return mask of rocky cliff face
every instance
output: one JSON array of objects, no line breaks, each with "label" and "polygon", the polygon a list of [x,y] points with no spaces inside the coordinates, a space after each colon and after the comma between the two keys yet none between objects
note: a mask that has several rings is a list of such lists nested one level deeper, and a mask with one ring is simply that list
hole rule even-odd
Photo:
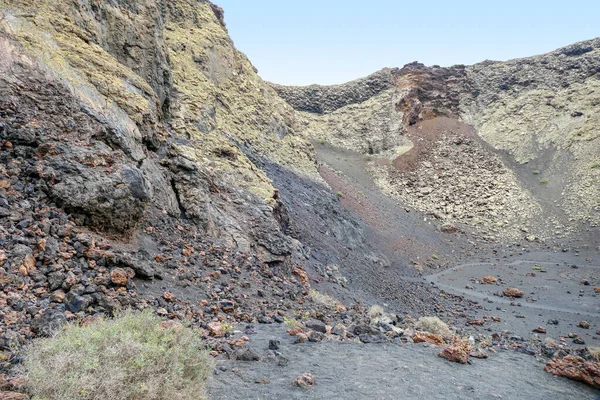
[{"label": "rocky cliff face", "polygon": [[[318,141],[390,161],[390,167],[382,167],[382,160],[371,163],[381,189],[404,203],[444,221],[455,221],[476,227],[489,239],[509,238],[535,240],[540,237],[564,236],[579,230],[579,223],[588,228],[598,227],[600,220],[598,204],[600,143],[597,128],[600,39],[571,45],[545,55],[505,62],[484,62],[473,66],[429,67],[414,63],[400,69],[384,70],[366,79],[331,87],[283,87],[274,85],[275,90],[298,110],[299,125],[304,133]],[[472,132],[462,123],[476,128]],[[327,106],[312,105],[321,101]]]},{"label": "rocky cliff face", "polygon": [[294,226],[275,186],[262,167],[267,163],[308,182],[319,182],[313,147],[297,128],[294,110],[260,79],[248,59],[235,49],[223,22],[223,10],[206,0],[73,2],[59,0],[37,1],[0,1],[0,287],[0,348],[6,349],[69,319],[110,312],[121,307],[153,307],[161,314],[203,323],[216,314],[223,321],[267,319],[286,301],[303,299],[310,303],[307,276],[297,263],[302,245],[292,237]]},{"label": "rocky cliff face", "polygon": [[[223,236],[247,249],[257,240],[235,221],[243,219],[240,215],[260,206],[263,223],[275,222],[278,206],[275,190],[268,177],[247,158],[240,148],[262,155],[306,176],[317,177],[311,145],[295,131],[293,110],[260,80],[250,62],[234,48],[222,20],[222,11],[211,3],[192,1],[162,2],[153,1],[84,3],[77,6],[61,1],[33,2],[2,2],[2,88],[5,107],[11,109],[10,117],[4,121],[4,139],[15,143],[26,142],[34,149],[43,146],[50,148],[37,162],[44,176],[52,176],[53,181],[48,183],[48,194],[63,207],[82,217],[82,222],[102,230],[134,230],[148,206],[153,206],[173,216],[191,218],[214,236]],[[47,92],[37,93],[40,84],[46,85]],[[35,98],[27,98],[24,93],[35,93]],[[23,129],[29,130],[29,138],[24,138]],[[33,120],[44,129],[31,126]],[[68,102],[68,111],[59,107]],[[20,125],[13,123],[18,117]]]}]

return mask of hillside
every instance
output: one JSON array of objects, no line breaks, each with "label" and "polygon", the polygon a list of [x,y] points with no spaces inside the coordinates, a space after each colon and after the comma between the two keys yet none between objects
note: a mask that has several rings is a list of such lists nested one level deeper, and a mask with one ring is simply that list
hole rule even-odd
[{"label": "hillside", "polygon": [[[0,390],[25,390],[12,381],[21,371],[23,348],[40,337],[51,337],[65,322],[86,325],[124,310],[150,310],[173,326],[175,320],[192,328],[219,362],[213,379],[214,394],[242,396],[228,383],[234,373],[237,385],[248,386],[236,363],[261,360],[259,370],[270,377],[287,359],[268,340],[288,341],[282,348],[295,352],[301,366],[319,357],[319,349],[305,352],[323,340],[339,342],[349,357],[369,358],[372,345],[401,346],[421,342],[453,347],[457,343],[469,344],[467,359],[512,350],[545,358],[580,355],[586,362],[594,362],[590,348],[599,344],[598,253],[600,251],[600,39],[583,42],[540,56],[498,63],[489,60],[472,66],[433,67],[411,62],[402,68],[385,69],[344,85],[291,87],[265,82],[245,55],[236,49],[225,24],[224,10],[207,0],[119,0],[120,1],[0,0]],[[549,391],[565,395],[567,381],[555,381]],[[266,396],[291,391],[265,386]],[[521,297],[505,294],[508,288],[522,288]],[[337,342],[324,344],[328,351],[337,352]],[[419,318],[436,316],[434,327]],[[484,270],[495,284],[482,281]],[[268,354],[255,346],[268,343]],[[381,392],[392,396],[391,386]]]},{"label": "hillside", "polygon": [[[301,131],[316,141],[357,152],[380,160],[373,165],[383,191],[405,203],[442,221],[460,222],[477,228],[492,240],[533,238],[546,239],[579,235],[582,231],[597,230],[599,225],[598,190],[598,167],[597,94],[600,39],[570,45],[549,54],[505,62],[486,61],[472,66],[426,67],[415,62],[400,69],[385,69],[369,77],[341,85],[329,86],[287,87],[271,86],[298,111]],[[395,167],[381,167],[381,160],[392,162]]]}]

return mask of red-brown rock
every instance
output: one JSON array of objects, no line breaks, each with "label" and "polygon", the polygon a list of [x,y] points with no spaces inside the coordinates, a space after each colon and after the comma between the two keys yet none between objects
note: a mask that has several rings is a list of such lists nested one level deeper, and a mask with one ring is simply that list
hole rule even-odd
[{"label": "red-brown rock", "polygon": [[595,388],[600,388],[600,362],[595,362],[587,361],[580,357],[570,355],[560,359],[552,359],[546,364],[545,371],[558,376],[563,376],[570,379],[583,382]]},{"label": "red-brown rock", "polygon": [[128,278],[126,273],[123,269],[119,268],[116,268],[111,271],[110,276],[111,282],[117,286],[126,286]]},{"label": "red-brown rock", "polygon": [[304,373],[296,378],[292,383],[292,384],[297,386],[303,389],[312,389],[314,386],[315,382],[314,378],[311,374],[307,373]]},{"label": "red-brown rock", "polygon": [[524,292],[516,288],[508,288],[503,291],[504,295],[508,297],[520,298],[524,296]]},{"label": "red-brown rock", "polygon": [[439,356],[453,362],[457,362],[462,364],[466,364],[469,362],[468,359],[471,351],[471,347],[466,340],[455,339],[453,343],[438,353]]},{"label": "red-brown rock", "polygon": [[413,342],[416,343],[420,343],[424,342],[436,345],[437,346],[444,346],[445,344],[444,340],[443,340],[442,336],[432,333],[418,331],[414,333],[413,338]]}]

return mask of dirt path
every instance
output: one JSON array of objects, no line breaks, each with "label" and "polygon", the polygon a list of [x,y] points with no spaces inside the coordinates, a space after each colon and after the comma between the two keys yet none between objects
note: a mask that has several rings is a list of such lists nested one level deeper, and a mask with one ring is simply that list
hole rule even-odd
[{"label": "dirt path", "polygon": [[[544,363],[536,358],[512,352],[500,352],[485,360],[474,360],[472,365],[459,365],[438,357],[439,348],[428,345],[398,344],[370,344],[330,341],[318,343],[293,344],[291,337],[284,332],[284,326],[263,326],[257,327],[258,333],[252,336],[251,348],[261,357],[261,361],[251,362],[222,360],[218,363],[217,374],[212,376],[208,383],[208,393],[212,399],[232,400],[237,399],[395,399],[534,399],[573,400],[598,399],[600,393],[581,384],[543,372]],[[315,379],[314,389],[304,390],[292,385],[292,380],[304,373],[311,373]],[[280,340],[279,356],[268,350],[271,339]]]},{"label": "dirt path", "polygon": [[[579,264],[517,260],[511,263],[475,263],[461,265],[427,277],[426,280],[449,292],[464,295],[468,298],[480,302],[483,306],[477,313],[476,318],[496,316],[500,318],[501,322],[495,323],[489,320],[478,330],[485,331],[496,331],[509,330],[520,336],[529,337],[533,335],[532,330],[539,326],[546,328],[548,333],[539,336],[557,339],[573,333],[584,339],[586,346],[600,346],[600,339],[596,333],[600,328],[600,298],[594,289],[600,285],[600,266]],[[503,290],[510,287],[518,288],[525,293],[524,298],[516,299],[502,296]],[[492,276],[499,280],[494,284],[484,284],[477,282],[488,276]],[[585,329],[577,325],[584,320],[590,324],[589,328]],[[572,338],[566,341],[571,342]]]}]

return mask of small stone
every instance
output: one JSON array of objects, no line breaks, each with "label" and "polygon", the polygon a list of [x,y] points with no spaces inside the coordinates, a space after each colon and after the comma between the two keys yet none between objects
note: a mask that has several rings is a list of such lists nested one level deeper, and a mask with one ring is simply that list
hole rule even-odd
[{"label": "small stone", "polygon": [[269,340],[269,349],[272,350],[279,350],[281,342],[278,340],[272,339],[274,340]]},{"label": "small stone", "polygon": [[545,327],[539,326],[534,329],[533,328],[533,332],[537,333],[541,333],[543,334],[547,333],[547,329]]},{"label": "small stone", "polygon": [[296,333],[296,338],[295,343],[303,343],[307,341],[308,340],[308,336],[306,334],[302,333],[298,333],[297,335]]},{"label": "small stone", "polygon": [[262,315],[258,317],[257,320],[260,324],[273,324],[273,319],[267,316],[262,316]]},{"label": "small stone", "polygon": [[590,327],[590,323],[584,320],[579,322],[577,326],[583,329],[589,329]]},{"label": "small stone", "polygon": [[458,228],[454,225],[450,223],[448,223],[441,225],[439,228],[441,232],[449,234],[453,234],[458,232]]},{"label": "small stone", "polygon": [[114,268],[110,273],[110,278],[111,282],[117,286],[125,286],[127,285],[128,277],[125,271],[121,268]]},{"label": "small stone", "polygon": [[373,334],[360,334],[359,336],[359,340],[363,343],[384,343],[388,342],[388,341],[387,337],[380,333],[377,333]]},{"label": "small stone", "polygon": [[176,296],[169,292],[165,292],[163,295],[163,297],[166,301],[171,302],[175,302],[176,300]]},{"label": "small stone", "polygon": [[584,345],[585,343],[584,339],[579,336],[578,336],[574,338],[573,341],[574,344]]},{"label": "small stone", "polygon": [[235,351],[234,356],[236,360],[249,362],[258,361],[260,360],[260,356],[255,352],[253,350],[249,349],[245,348],[247,349],[239,349]]},{"label": "small stone", "polygon": [[466,323],[469,325],[473,325],[480,326],[484,325],[485,321],[483,320],[471,320]]},{"label": "small stone", "polygon": [[209,330],[211,336],[218,337],[222,337],[224,336],[224,332],[222,324],[219,322],[212,322],[207,325],[207,329]]},{"label": "small stone", "polygon": [[489,354],[483,350],[478,348],[476,349],[475,349],[470,352],[470,356],[475,358],[482,359],[487,359],[489,356]]},{"label": "small stone", "polygon": [[524,296],[524,292],[516,288],[508,288],[503,291],[503,294],[508,297],[520,298]]},{"label": "small stone", "polygon": [[219,306],[223,312],[228,313],[233,313],[235,308],[236,304],[234,301],[228,300],[224,300],[219,302]]},{"label": "small stone", "polygon": [[417,331],[414,334],[412,338],[414,343],[420,343],[424,342],[436,345],[437,346],[444,346],[445,344],[444,340],[443,340],[442,336],[433,333]]},{"label": "small stone", "polygon": [[308,338],[310,342],[319,342],[323,340],[324,338],[324,334],[316,331],[312,331],[308,336]]},{"label": "small stone", "polygon": [[471,347],[467,340],[455,339],[453,343],[438,353],[438,356],[446,359],[453,362],[457,362],[463,364],[467,364],[469,355],[471,351]]},{"label": "small stone", "polygon": [[161,316],[165,316],[168,315],[168,311],[165,309],[161,307],[156,310],[156,313]]},{"label": "small stone", "polygon": [[316,320],[308,320],[305,324],[306,327],[313,330],[324,334],[327,330],[326,328],[326,324],[320,321]]},{"label": "small stone", "polygon": [[278,366],[287,366],[289,363],[289,359],[285,357],[279,357],[277,363]]},{"label": "small stone", "polygon": [[304,373],[296,378],[292,383],[294,385],[299,387],[303,389],[311,389],[314,387],[315,383],[314,377],[310,374],[308,373]]},{"label": "small stone", "polygon": [[482,283],[488,284],[492,284],[497,282],[497,278],[493,276],[487,276],[482,279]]},{"label": "small stone", "polygon": [[59,290],[54,292],[51,295],[51,301],[57,303],[61,303],[63,302],[65,298],[65,294],[63,291]]},{"label": "small stone", "polygon": [[559,323],[560,322],[556,319],[551,319],[546,322],[550,325],[558,325]]}]

